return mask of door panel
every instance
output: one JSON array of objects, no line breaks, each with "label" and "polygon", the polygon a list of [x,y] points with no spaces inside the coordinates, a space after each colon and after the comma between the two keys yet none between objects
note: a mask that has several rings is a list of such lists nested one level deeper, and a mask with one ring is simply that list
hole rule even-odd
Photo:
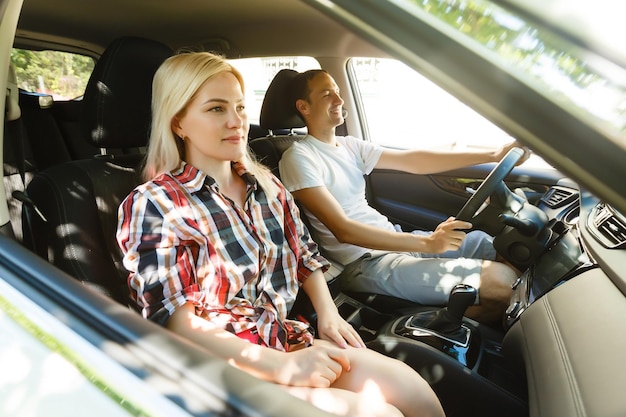
[{"label": "door panel", "polygon": [[[471,194],[471,189],[475,190],[496,165],[494,164],[483,164],[433,175],[416,175],[390,170],[375,170],[368,178],[368,197],[370,204],[388,217],[392,223],[399,224],[407,231],[416,229],[433,230],[437,225],[448,217],[456,215]],[[511,190],[518,188],[522,188],[530,201],[536,201],[550,186],[555,184],[565,176],[555,170],[547,169],[529,169],[522,166],[514,169],[505,181]]]}]

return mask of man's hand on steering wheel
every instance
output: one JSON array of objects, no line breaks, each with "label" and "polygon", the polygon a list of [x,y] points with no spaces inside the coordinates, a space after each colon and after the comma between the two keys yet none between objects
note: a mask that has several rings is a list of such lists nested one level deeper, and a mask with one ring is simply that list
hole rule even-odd
[{"label": "man's hand on steering wheel", "polygon": [[522,145],[517,141],[513,141],[504,145],[496,151],[494,153],[494,162],[498,162],[502,160],[506,156],[510,150],[514,148],[518,148],[522,149],[524,153],[521,158],[517,161],[516,166],[523,164],[530,156],[532,152],[528,147]]},{"label": "man's hand on steering wheel", "polygon": [[472,224],[468,222],[454,219],[455,218],[451,217],[439,224],[429,237],[429,253],[437,254],[452,250],[458,250],[466,236],[464,230],[472,228]]},{"label": "man's hand on steering wheel", "polygon": [[483,204],[493,192],[500,192],[500,194],[513,194],[506,186],[504,182],[505,178],[527,153],[520,147],[510,147],[510,144],[503,147],[502,150],[508,149],[506,154],[481,184],[478,188],[461,209],[456,217],[457,219],[471,222]]}]

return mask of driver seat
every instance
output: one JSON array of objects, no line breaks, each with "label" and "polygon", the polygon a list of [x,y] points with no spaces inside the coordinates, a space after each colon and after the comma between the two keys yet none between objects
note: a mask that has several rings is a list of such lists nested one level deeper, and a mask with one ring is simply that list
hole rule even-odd
[{"label": "driver seat", "polygon": [[[253,139],[248,144],[257,160],[267,166],[276,177],[280,178],[278,164],[284,152],[294,143],[304,139],[307,135],[298,132],[306,131],[306,125],[297,112],[290,99],[291,82],[298,75],[297,71],[290,69],[282,69],[273,78],[265,94],[260,113],[260,126],[269,132],[267,136]],[[343,266],[335,262],[331,262],[332,266],[326,275],[329,282],[341,273]],[[315,241],[314,232],[305,216],[301,215],[302,219]],[[287,132],[276,134],[273,132]]]}]

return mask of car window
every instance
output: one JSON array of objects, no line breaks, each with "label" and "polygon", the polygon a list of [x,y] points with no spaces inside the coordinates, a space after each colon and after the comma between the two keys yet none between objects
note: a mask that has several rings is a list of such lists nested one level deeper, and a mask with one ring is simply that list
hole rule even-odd
[{"label": "car window", "polygon": [[255,124],[259,124],[259,119],[261,107],[267,88],[277,72],[283,69],[292,69],[300,72],[312,69],[320,69],[319,61],[311,57],[301,56],[291,56],[289,57],[270,57],[254,58],[234,59],[230,61],[234,67],[241,72],[245,81],[246,97],[246,106],[249,122]]},{"label": "car window", "polygon": [[33,93],[49,94],[57,101],[71,100],[82,97],[89,78],[94,68],[95,63],[92,57],[73,53],[49,50],[12,49],[11,56],[11,62],[15,70],[18,87],[23,90]]},{"label": "car window", "polygon": [[[413,148],[451,150],[496,148],[514,139],[491,122],[444,90],[405,64],[395,59],[365,58],[351,58],[348,62],[351,81],[360,99],[360,110],[367,138],[373,142],[386,147],[402,149]],[[548,166],[540,157],[533,156],[533,160],[540,166]]]},{"label": "car window", "polygon": [[[625,147],[626,121],[626,70],[610,61],[611,52],[605,47],[600,48],[604,55],[597,54],[574,44],[575,36],[570,40],[556,35],[552,31],[495,4],[481,0],[469,2],[445,2],[434,0],[401,0],[394,2],[409,14],[417,16],[426,13],[455,32],[467,44],[487,59],[511,70],[519,80],[567,111],[612,134],[618,144]],[[575,24],[588,35],[595,34],[600,38],[610,32],[614,39],[619,39],[618,32],[613,33],[615,21],[604,19],[602,14],[607,11],[599,6],[590,8],[584,21],[569,22],[570,30],[575,30],[570,25]]]}]

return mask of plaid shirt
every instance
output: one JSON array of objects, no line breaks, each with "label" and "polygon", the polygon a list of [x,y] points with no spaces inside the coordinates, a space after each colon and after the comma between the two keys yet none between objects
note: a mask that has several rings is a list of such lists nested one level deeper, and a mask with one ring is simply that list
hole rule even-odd
[{"label": "plaid shirt", "polygon": [[247,182],[247,195],[244,207],[240,207],[219,192],[219,187],[213,179],[192,166],[183,162],[176,170],[158,177],[136,188],[122,203],[119,209],[117,240],[124,254],[123,263],[130,272],[128,283],[133,297],[145,317],[163,324],[176,309],[188,302],[194,303],[198,315],[233,333],[258,332],[259,342],[281,350],[288,350],[287,339],[308,329],[307,324],[285,319],[294,302],[300,284],[315,270],[328,267],[328,262],[319,255],[316,244],[311,240],[292,198],[279,181],[275,180],[280,189],[278,197],[269,202],[252,175],[239,163],[233,163],[233,169]]}]

